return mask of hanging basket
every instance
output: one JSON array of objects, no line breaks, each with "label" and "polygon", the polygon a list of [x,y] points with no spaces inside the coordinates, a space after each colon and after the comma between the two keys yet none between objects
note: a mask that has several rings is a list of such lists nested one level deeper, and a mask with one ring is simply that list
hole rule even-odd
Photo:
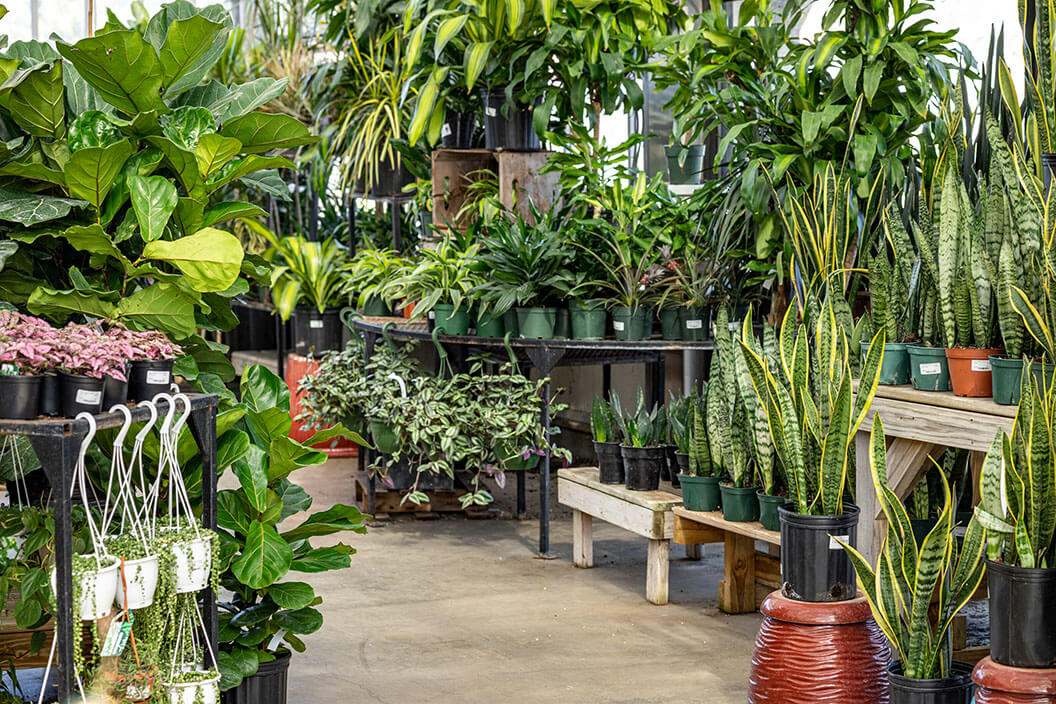
[{"label": "hanging basket", "polygon": [[[89,560],[102,566],[82,571],[79,575],[75,574],[74,579],[79,587],[79,599],[76,605],[81,620],[97,620],[109,614],[117,592],[120,562],[117,558],[107,555],[100,556],[97,563],[95,554],[75,557],[75,565],[77,560]],[[51,569],[51,583],[53,592],[57,591],[56,584],[56,571]]]},{"label": "hanging basket", "polygon": [[167,696],[169,704],[217,704],[219,700],[219,685],[220,675],[202,681],[190,682],[163,683]]},{"label": "hanging basket", "polygon": [[175,579],[175,591],[179,594],[195,592],[205,588],[208,584],[211,573],[213,553],[212,546],[214,535],[208,532],[202,531],[197,537],[176,539],[172,544],[171,549],[174,563]]},{"label": "hanging basket", "polygon": [[[127,609],[134,610],[148,607],[152,604],[158,583],[159,573],[158,557],[149,555],[144,558],[133,560],[126,560],[124,567],[124,579],[118,580],[115,602],[118,607],[124,607],[127,592]],[[123,587],[127,583],[127,590]]]}]

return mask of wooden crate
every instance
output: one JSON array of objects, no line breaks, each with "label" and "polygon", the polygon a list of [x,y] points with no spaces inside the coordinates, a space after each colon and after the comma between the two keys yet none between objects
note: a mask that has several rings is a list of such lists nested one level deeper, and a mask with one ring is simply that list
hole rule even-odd
[{"label": "wooden crate", "polygon": [[[404,493],[400,491],[387,490],[380,481],[375,481],[375,502],[374,515],[407,513],[414,514],[445,512],[459,512],[463,510],[459,497],[464,494],[465,490],[442,490],[424,491],[429,497],[428,501],[418,505],[408,502],[401,503]],[[355,491],[355,501],[360,511],[368,511],[369,477],[365,471],[355,469],[353,476]]]}]

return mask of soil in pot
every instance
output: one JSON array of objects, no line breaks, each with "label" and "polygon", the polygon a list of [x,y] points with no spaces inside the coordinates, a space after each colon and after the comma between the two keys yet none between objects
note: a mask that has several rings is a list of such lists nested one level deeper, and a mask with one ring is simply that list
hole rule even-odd
[{"label": "soil in pot", "polygon": [[[678,144],[665,147],[665,152],[667,159],[669,178],[669,182],[676,185],[695,184],[701,183],[703,168],[704,146],[700,145],[685,146]],[[685,151],[685,158],[681,157]]]},{"label": "soil in pot", "polygon": [[721,505],[718,477],[693,476],[682,473],[679,478],[681,483],[683,501],[683,505],[687,510],[702,511],[717,511]]},{"label": "soil in pot", "polygon": [[502,316],[496,316],[492,311],[478,311],[475,320],[475,333],[478,337],[497,338],[502,338],[505,333],[504,321]]},{"label": "soil in pot", "polygon": [[614,336],[617,340],[626,341],[635,341],[644,339],[647,330],[648,312],[644,307],[632,308],[624,306],[615,306],[612,310]]},{"label": "soil in pot", "polygon": [[173,379],[172,371],[175,360],[140,360],[131,362],[128,383],[128,398],[137,401],[144,401],[152,399],[156,394],[168,392]]},{"label": "soil in pot", "polygon": [[593,442],[599,468],[600,482],[604,484],[622,484],[625,480],[624,464],[619,442],[598,442]]},{"label": "soil in pot", "polygon": [[520,337],[532,339],[553,339],[556,322],[556,309],[551,307],[535,307],[533,308],[517,308],[516,310]]},{"label": "soil in pot", "polygon": [[723,483],[719,487],[721,494],[723,517],[726,521],[737,522],[750,522],[757,521],[759,517],[759,506],[756,496],[757,487],[736,487]]},{"label": "soil in pot", "polygon": [[60,373],[61,387],[61,408],[63,417],[74,417],[81,412],[96,414],[101,412],[104,397],[103,380],[85,376]]},{"label": "soil in pot", "polygon": [[10,376],[0,376],[0,399],[4,399],[0,409],[0,417],[8,419],[32,419],[40,415],[40,402],[44,380],[42,376],[26,375],[14,375]]},{"label": "soil in pot", "polygon": [[574,300],[569,304],[571,333],[572,339],[587,340],[599,340],[604,338],[606,329],[606,313],[603,302],[595,300]]},{"label": "soil in pot", "polygon": [[287,704],[287,677],[291,656],[290,652],[279,652],[273,661],[260,663],[257,671],[254,675],[244,678],[239,686],[225,692],[221,696],[222,704]]},{"label": "soil in pot", "polygon": [[905,677],[902,673],[902,668],[900,662],[893,662],[888,668],[890,688],[890,704],[971,704],[974,687],[972,680],[972,665],[956,661],[951,664],[950,676],[945,678],[929,679],[916,679]]},{"label": "soil in pot", "polygon": [[992,393],[992,378],[990,357],[1001,354],[1001,349],[946,348],[951,388],[955,395],[965,397],[989,397]]},{"label": "soil in pot", "polygon": [[681,340],[680,313],[679,308],[664,308],[659,311],[659,316],[661,324],[661,337],[665,340]]},{"label": "soil in pot", "polygon": [[506,95],[504,90],[494,91],[483,90],[482,95],[484,106],[485,149],[490,150],[529,151],[538,151],[541,147],[540,140],[534,129],[532,117],[534,107],[518,102],[511,106],[505,106]]},{"label": "soil in pot", "polygon": [[926,391],[950,391],[950,381],[948,365],[945,348],[939,347],[931,347],[920,344],[911,344],[907,346],[910,359],[910,371],[912,384],[915,389]]},{"label": "soil in pot", "polygon": [[467,335],[469,330],[470,315],[468,310],[461,306],[456,310],[454,304],[435,304],[433,311],[435,315],[435,327],[440,330],[441,334],[452,335]]},{"label": "soil in pot", "polygon": [[656,490],[659,486],[660,475],[662,467],[666,460],[666,452],[664,447],[633,447],[621,445],[621,452],[624,465],[626,489],[644,491]]},{"label": "soil in pot", "polygon": [[451,112],[446,113],[445,122],[441,129],[441,146],[446,149],[473,149],[473,137],[476,126],[476,115],[472,113]]},{"label": "soil in pot", "polygon": [[759,521],[766,530],[779,531],[780,529],[779,508],[787,502],[787,497],[775,496],[766,494],[760,489],[757,493],[757,498],[759,505]]},{"label": "soil in pot", "polygon": [[[878,383],[882,385],[902,385],[910,383],[910,358],[906,343],[889,343],[884,345],[884,351]],[[860,342],[863,360],[864,360],[869,348],[870,342],[864,340]]]},{"label": "soil in pot", "polygon": [[988,560],[986,569],[989,591],[990,619],[990,657],[1000,665],[1019,668],[1056,668],[1056,568],[1023,568]]},{"label": "soil in pot", "polygon": [[321,314],[316,308],[308,307],[297,307],[291,318],[293,334],[293,352],[303,356],[319,355],[325,352],[340,349],[343,325],[340,320],[339,309],[335,308],[328,309]]},{"label": "soil in pot", "polygon": [[856,576],[850,559],[834,537],[854,547],[856,543],[859,507],[844,502],[844,514],[837,516],[815,516],[796,513],[788,505],[780,507],[782,595],[794,600],[812,602],[846,601],[855,598],[857,591]]},{"label": "soil in pot", "polygon": [[711,328],[710,309],[698,307],[688,307],[680,310],[680,329],[681,339],[687,341],[706,341],[709,337]]}]

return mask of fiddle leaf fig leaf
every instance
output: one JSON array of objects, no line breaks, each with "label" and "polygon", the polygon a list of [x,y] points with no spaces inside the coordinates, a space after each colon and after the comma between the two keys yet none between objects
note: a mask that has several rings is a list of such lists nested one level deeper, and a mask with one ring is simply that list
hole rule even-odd
[{"label": "fiddle leaf fig leaf", "polygon": [[155,49],[136,31],[129,30],[112,32],[82,39],[73,45],[57,42],[57,49],[62,56],[72,63],[84,80],[95,89],[104,100],[122,112],[129,115],[156,110],[162,113],[168,111],[160,96],[162,84],[162,70]]},{"label": "fiddle leaf fig leaf", "polygon": [[62,171],[50,168],[40,163],[11,162],[0,167],[0,175],[17,176],[17,177],[42,181],[65,187],[66,183],[65,177]]},{"label": "fiddle leaf fig leaf", "polygon": [[298,610],[311,605],[315,598],[315,592],[309,584],[302,582],[284,582],[271,585],[267,590],[267,594],[281,609]]},{"label": "fiddle leaf fig leaf", "polygon": [[[199,9],[186,0],[176,0],[162,6],[161,10],[148,21],[144,34],[145,38],[160,54],[171,40],[186,41],[206,26],[201,23],[189,24],[185,21],[198,17],[220,26],[213,33],[208,48],[184,69],[178,78],[167,83],[166,98],[176,96],[198,85],[222,55],[227,46],[228,35],[233,23],[229,13],[218,3]],[[186,23],[173,32],[172,25],[182,21]],[[183,51],[172,45],[174,55]]]},{"label": "fiddle leaf fig leaf", "polygon": [[[187,18],[174,21],[168,27],[165,40],[159,51],[159,60],[164,74],[163,85],[167,90],[180,79],[186,76],[210,50],[223,25],[211,21],[200,14]],[[199,75],[198,80],[203,76]]]},{"label": "fiddle leaf fig leaf", "polygon": [[14,192],[0,188],[0,220],[15,222],[27,227],[31,227],[41,223],[65,217],[74,208],[86,207],[87,203],[82,200]]},{"label": "fiddle leaf fig leaf", "polygon": [[127,179],[133,208],[140,227],[140,234],[145,242],[151,242],[161,237],[178,201],[176,186],[173,182],[162,176],[153,176],[147,177],[132,175]]},{"label": "fiddle leaf fig leaf", "polygon": [[170,115],[163,115],[160,119],[160,124],[164,135],[180,148],[187,151],[194,152],[202,135],[216,132],[216,125],[213,115],[206,108],[185,106],[175,109]]},{"label": "fiddle leaf fig leaf", "polygon": [[129,140],[125,139],[105,147],[87,147],[73,153],[66,165],[65,170],[68,188],[71,194],[88,202],[98,209],[105,199],[127,159],[135,152]]},{"label": "fiddle leaf fig leaf", "polygon": [[224,202],[210,206],[205,212],[201,226],[208,227],[239,218],[249,218],[266,217],[267,213],[261,207],[251,203],[241,202]]},{"label": "fiddle leaf fig leaf", "polygon": [[274,156],[267,156],[251,155],[230,162],[214,173],[213,177],[207,184],[209,192],[213,192],[228,184],[238,180],[244,180],[246,176],[263,170],[279,168],[293,168],[294,164],[284,157]]},{"label": "fiddle leaf fig leaf", "polygon": [[356,507],[338,504],[324,511],[312,515],[299,526],[282,534],[283,538],[291,542],[317,536],[327,535],[348,530],[360,533],[366,533],[366,527],[364,523],[366,517]]},{"label": "fiddle leaf fig leaf", "polygon": [[60,139],[66,133],[64,94],[62,71],[62,62],[58,61],[49,66],[44,65],[30,71],[27,76],[12,89],[8,98],[7,107],[16,123],[33,136]]},{"label": "fiddle leaf fig leaf", "polygon": [[288,86],[289,78],[283,78],[278,80],[270,78],[260,78],[250,82],[232,87],[227,98],[228,103],[217,121],[222,124],[232,119],[244,116],[283,94]]},{"label": "fiddle leaf fig leaf", "polygon": [[289,544],[281,537],[273,526],[267,525],[259,520],[254,520],[250,524],[242,554],[231,566],[232,571],[238,580],[253,589],[261,589],[269,586],[288,572],[293,558],[293,551]]},{"label": "fiddle leaf fig leaf", "polygon": [[268,460],[266,452],[258,446],[252,444],[245,455],[240,459],[233,463],[232,468],[240,483],[244,495],[251,507],[259,513],[263,513],[266,509],[268,482],[268,478],[266,466]]},{"label": "fiddle leaf fig leaf", "polygon": [[70,126],[70,132],[68,141],[71,152],[75,152],[85,148],[94,147],[105,147],[118,142],[123,138],[118,128],[106,113],[96,110],[91,110],[78,115]]},{"label": "fiddle leaf fig leaf", "polygon": [[201,177],[208,180],[211,175],[240,152],[242,145],[237,139],[222,136],[218,134],[206,134],[201,137],[195,150],[195,155]]},{"label": "fiddle leaf fig leaf", "polygon": [[244,253],[239,240],[229,233],[212,228],[203,228],[194,234],[172,241],[159,240],[150,242],[143,249],[142,258],[166,261],[180,270],[194,290],[202,292],[222,291],[230,287],[238,277]]},{"label": "fiddle leaf fig leaf", "polygon": [[176,339],[183,339],[193,334],[196,329],[194,299],[172,283],[160,282],[134,292],[131,296],[123,297],[118,303],[117,312],[120,318],[134,328],[148,330],[159,330]]},{"label": "fiddle leaf fig leaf", "polygon": [[0,241],[0,271],[2,271],[6,260],[12,256],[17,252],[18,246],[17,242],[9,240]]},{"label": "fiddle leaf fig leaf", "polygon": [[315,143],[319,139],[310,134],[306,126],[294,118],[287,115],[263,113],[252,113],[232,120],[223,125],[221,134],[237,139],[242,143],[244,152],[250,154],[266,152],[275,149],[286,149]]},{"label": "fiddle leaf fig leaf", "polygon": [[171,168],[190,197],[198,200],[202,193],[203,185],[198,169],[198,165],[193,152],[182,148],[168,138],[160,136],[147,137],[149,143],[160,150]]},{"label": "fiddle leaf fig leaf", "polygon": [[74,289],[59,290],[39,286],[29,297],[27,307],[32,314],[65,321],[70,315],[81,314],[96,318],[112,319],[116,311],[114,304],[95,292],[78,291]]}]

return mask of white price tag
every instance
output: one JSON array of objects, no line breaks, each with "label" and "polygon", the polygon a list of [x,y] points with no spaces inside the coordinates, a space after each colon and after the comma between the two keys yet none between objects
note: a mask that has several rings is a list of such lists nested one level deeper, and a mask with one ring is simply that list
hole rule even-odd
[{"label": "white price tag", "polygon": [[320,329],[324,328],[324,320],[312,320],[308,322],[311,329]]},{"label": "white price tag", "polygon": [[625,323],[621,321],[614,321],[613,324],[614,330],[619,331],[625,331]]},{"label": "white price tag", "polygon": [[849,543],[849,535],[845,534],[844,535],[830,536],[829,545],[829,550],[843,550],[842,546],[836,540],[842,541],[845,543]]},{"label": "white price tag", "polygon": [[741,327],[741,323],[737,322],[730,322],[728,326],[730,332],[737,332]]},{"label": "white price tag", "polygon": [[170,381],[170,373],[166,370],[152,370],[147,372],[146,377],[146,383],[150,385],[168,385]]},{"label": "white price tag", "polygon": [[700,329],[704,326],[702,320],[685,320],[685,328],[692,330]]},{"label": "white price tag", "polygon": [[938,361],[933,363],[925,363],[919,365],[919,374],[925,376],[941,374],[942,366]]},{"label": "white price tag", "polygon": [[78,389],[75,396],[75,402],[78,404],[91,405],[95,405],[100,403],[102,399],[102,392],[83,389]]},{"label": "white price tag", "polygon": [[489,106],[485,108],[485,115],[488,117],[496,117],[498,113],[496,108]]},{"label": "white price tag", "polygon": [[991,363],[989,359],[981,360],[976,359],[971,361],[971,370],[974,372],[992,372]]},{"label": "white price tag", "polygon": [[441,132],[441,137],[447,137],[453,133],[449,124],[445,123],[442,127]]}]

